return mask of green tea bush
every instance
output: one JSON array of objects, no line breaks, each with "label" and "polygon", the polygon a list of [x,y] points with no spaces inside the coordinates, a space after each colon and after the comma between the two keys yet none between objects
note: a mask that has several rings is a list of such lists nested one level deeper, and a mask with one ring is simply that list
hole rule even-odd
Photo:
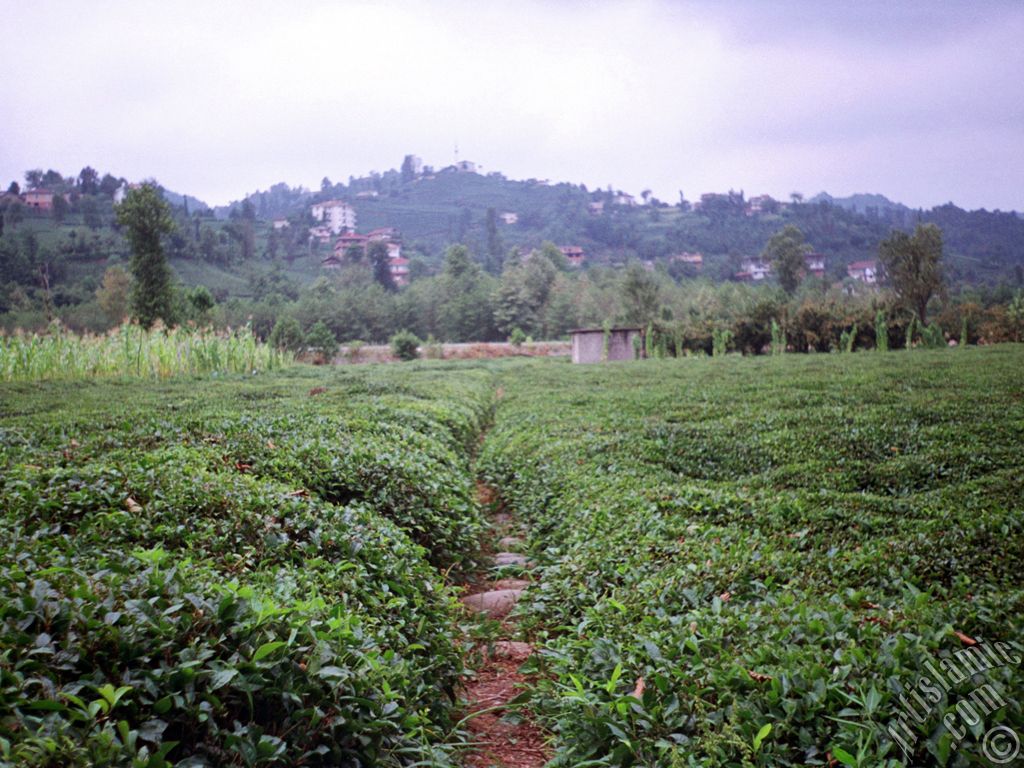
[{"label": "green tea bush", "polygon": [[[22,392],[25,418],[4,421],[0,435],[0,517],[6,533],[0,549],[0,763],[34,766],[141,765],[452,765],[455,690],[463,670],[457,604],[440,571],[473,562],[480,521],[465,447],[475,444],[491,410],[489,378],[469,372],[440,383],[429,370],[418,380],[393,377],[386,371],[318,374],[307,368],[284,377],[147,388],[127,385],[83,387],[72,410],[58,387]],[[425,531],[438,523],[436,541]]]},{"label": "green tea bush", "polygon": [[[501,376],[505,394],[479,460],[481,471],[532,529],[531,546],[541,577],[519,608],[523,628],[542,648],[528,668],[537,673],[530,704],[556,736],[556,766],[828,765],[828,756],[850,755],[850,765],[897,766],[906,762],[885,729],[900,707],[899,696],[925,672],[924,664],[963,648],[956,634],[1019,645],[1024,623],[1024,522],[1012,487],[1022,468],[1018,371],[1024,356],[1018,347],[952,355],[927,351],[910,356],[786,357],[784,361],[726,359],[711,368],[652,361],[614,369],[521,364]],[[941,701],[920,736],[910,764],[970,765],[982,759],[973,735],[954,752],[938,723],[974,686],[968,681]],[[1021,733],[1024,671],[1008,664],[985,674],[1010,704],[992,719]],[[962,391],[986,393],[965,401]]]}]

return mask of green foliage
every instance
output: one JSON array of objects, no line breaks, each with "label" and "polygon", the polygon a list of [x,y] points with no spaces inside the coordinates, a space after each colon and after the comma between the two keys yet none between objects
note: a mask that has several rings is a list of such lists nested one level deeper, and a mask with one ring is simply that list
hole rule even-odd
[{"label": "green foliage", "polygon": [[337,354],[339,347],[338,341],[333,331],[322,321],[317,321],[306,335],[305,343],[316,355],[319,361],[323,363],[330,363]]},{"label": "green foliage", "polygon": [[771,264],[780,284],[787,294],[792,295],[800,283],[805,266],[805,256],[812,250],[805,242],[804,234],[797,226],[790,224],[773,234],[762,252],[762,257]]},{"label": "green foliage", "polygon": [[914,340],[919,326],[916,315],[912,315],[906,327],[905,334],[905,350],[911,350],[913,347]]},{"label": "green foliage", "polygon": [[875,317],[876,350],[882,352],[887,352],[889,348],[888,326],[885,314],[882,310],[878,310]]},{"label": "green foliage", "polygon": [[657,318],[660,304],[659,300],[660,290],[656,279],[638,263],[634,262],[628,266],[622,279],[623,322],[627,324],[645,326]]},{"label": "green foliage", "polygon": [[400,360],[405,361],[416,360],[419,356],[419,347],[422,342],[416,335],[406,331],[401,331],[391,336],[390,343],[392,354]]},{"label": "green foliage", "polygon": [[0,381],[76,380],[107,377],[165,378],[182,375],[201,375],[224,372],[249,374],[281,368],[290,362],[290,356],[278,354],[272,347],[258,341],[249,328],[228,332],[179,328],[162,331],[148,331],[134,324],[126,324],[104,335],[78,335],[59,327],[52,327],[46,335],[18,333],[10,336],[0,336]]},{"label": "green foliage", "polygon": [[444,268],[437,285],[437,289],[443,301],[437,309],[439,335],[444,340],[481,340],[493,337],[494,317],[491,308],[491,297],[493,293],[493,279],[486,275],[471,257],[469,249],[464,246],[458,245],[449,248],[445,257]]},{"label": "green foliage", "polygon": [[942,329],[938,324],[933,322],[925,327],[922,332],[922,339],[924,344],[927,348],[936,349],[946,347],[946,341]]},{"label": "green foliage", "polygon": [[490,407],[489,380],[471,373],[443,381],[426,372],[416,380],[378,368],[371,375],[304,368],[281,378],[164,384],[159,389],[126,383],[84,386],[70,405],[63,387],[43,385],[15,392],[23,417],[5,417],[0,446],[0,512],[6,534],[0,546],[0,637],[4,682],[0,697],[0,762],[22,766],[165,765],[455,766],[450,741],[455,687],[463,671],[457,604],[438,570],[471,566],[482,527],[465,452],[476,441]]},{"label": "green foliage", "polygon": [[771,347],[773,355],[781,355],[786,352],[787,344],[787,340],[786,335],[777,321],[773,318],[771,322],[771,335],[772,333]]},{"label": "green foliage", "polygon": [[170,209],[155,185],[148,183],[129,191],[117,209],[117,221],[124,228],[132,253],[130,265],[134,281],[131,302],[133,315],[143,327],[149,328],[158,318],[167,323],[173,322],[171,274],[165,258],[161,239],[175,228]]},{"label": "green foliage", "polygon": [[269,344],[276,349],[293,353],[299,352],[304,346],[306,340],[299,323],[294,317],[285,316],[278,319],[269,337]]},{"label": "green foliage", "polygon": [[844,353],[853,353],[857,335],[857,326],[855,323],[850,330],[842,332],[840,339],[840,351]]},{"label": "green foliage", "polygon": [[732,331],[728,329],[717,328],[712,331],[712,348],[714,357],[724,356],[728,353],[733,337]]},{"label": "green foliage", "polygon": [[517,348],[521,347],[527,338],[527,334],[520,328],[517,326],[512,329],[508,339],[510,344]]},{"label": "green foliage", "polygon": [[216,301],[207,287],[202,285],[199,285],[190,290],[187,295],[187,300],[192,317],[199,322],[204,324],[208,322],[211,310],[215,307]]},{"label": "green foliage", "polygon": [[103,276],[102,284],[96,291],[97,300],[102,310],[109,320],[117,325],[123,323],[127,316],[132,285],[131,278],[123,268],[115,265],[107,269]]},{"label": "green foliage", "polygon": [[[885,731],[900,709],[899,697],[937,660],[964,647],[953,631],[1019,648],[1024,624],[1024,526],[1019,515],[1020,429],[1019,375],[1024,349],[1004,346],[965,350],[960,354],[788,356],[780,360],[727,358],[714,363],[642,361],[624,366],[564,366],[522,361],[499,377],[505,392],[479,460],[480,471],[531,529],[530,553],[538,562],[538,582],[519,605],[519,625],[542,648],[526,668],[535,674],[528,705],[555,737],[555,766],[826,765],[826,754],[864,766],[941,765],[934,733],[956,700],[977,686],[968,680],[936,707],[910,759],[904,760]],[[984,674],[1010,701],[1024,685],[1024,669],[1010,665]],[[946,764],[959,767],[981,763],[980,731],[968,737]],[[1024,716],[1012,703],[992,720],[1021,733]]]},{"label": "green foliage", "polygon": [[1016,341],[1020,341],[1024,340],[1024,290],[1018,290],[1015,294],[1007,309],[1007,315],[1013,330],[1013,337]]},{"label": "green foliage", "polygon": [[374,280],[386,290],[393,291],[397,288],[390,270],[390,264],[388,246],[386,242],[377,240],[371,243],[367,249],[367,257],[372,267]]},{"label": "green foliage", "polygon": [[942,263],[943,253],[942,231],[935,224],[917,224],[913,236],[901,231],[894,231],[889,238],[881,242],[879,248],[879,257],[884,269],[886,279],[904,306],[914,312],[923,328],[927,325],[927,308],[931,297],[943,289]]}]

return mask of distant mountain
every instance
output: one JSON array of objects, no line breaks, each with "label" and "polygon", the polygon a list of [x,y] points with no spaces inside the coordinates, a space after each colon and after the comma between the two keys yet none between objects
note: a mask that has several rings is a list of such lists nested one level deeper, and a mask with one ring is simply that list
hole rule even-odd
[{"label": "distant mountain", "polygon": [[840,198],[834,197],[823,191],[807,201],[811,203],[828,202],[833,205],[855,212],[865,214],[872,210],[877,213],[893,211],[906,211],[910,210],[907,206],[890,200],[883,195],[874,193],[862,193]]}]

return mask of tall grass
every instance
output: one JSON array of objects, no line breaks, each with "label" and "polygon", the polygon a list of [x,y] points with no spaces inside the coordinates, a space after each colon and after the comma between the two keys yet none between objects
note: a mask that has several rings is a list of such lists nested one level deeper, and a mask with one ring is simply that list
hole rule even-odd
[{"label": "tall grass", "polygon": [[293,358],[256,339],[250,328],[224,331],[177,327],[170,329],[157,328],[147,331],[134,324],[125,324],[103,335],[78,335],[56,325],[44,334],[16,332],[12,335],[0,335],[0,381],[72,380],[85,378],[126,376],[144,378],[166,378],[182,374],[235,373],[275,370],[291,363]]}]

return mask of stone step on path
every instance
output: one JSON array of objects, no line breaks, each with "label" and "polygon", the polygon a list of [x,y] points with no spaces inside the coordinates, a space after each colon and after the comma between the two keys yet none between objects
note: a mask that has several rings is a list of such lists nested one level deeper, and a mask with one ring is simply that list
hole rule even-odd
[{"label": "stone step on path", "polygon": [[[527,678],[518,670],[535,650],[530,643],[511,639],[515,631],[508,618],[523,594],[534,582],[528,578],[510,577],[485,582],[479,590],[460,598],[466,608],[501,622],[501,638],[482,650],[483,663],[464,691],[471,717],[467,726],[477,747],[466,758],[466,768],[541,768],[551,759],[546,737],[528,716],[509,719],[506,705],[520,694]],[[511,568],[527,571],[534,565],[527,556],[515,551],[525,548],[524,538],[511,534],[517,523],[507,511],[502,510],[491,515],[491,522],[500,538],[497,544],[500,551],[492,556],[493,569],[499,572]],[[480,493],[481,502],[490,506],[497,496],[492,489],[484,487]]]}]

